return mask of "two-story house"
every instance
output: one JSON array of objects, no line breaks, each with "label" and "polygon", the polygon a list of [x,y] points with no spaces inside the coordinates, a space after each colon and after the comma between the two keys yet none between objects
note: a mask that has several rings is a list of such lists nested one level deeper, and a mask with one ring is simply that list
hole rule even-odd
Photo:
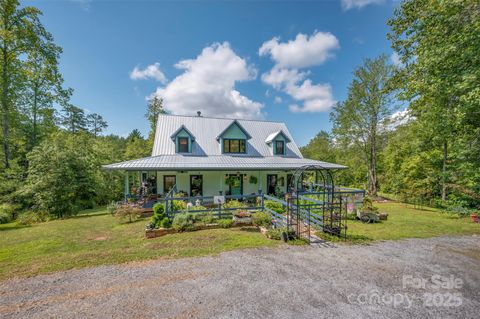
[{"label": "two-story house", "polygon": [[267,121],[204,117],[199,114],[194,116],[159,115],[152,153],[149,157],[103,166],[107,169],[125,171],[125,194],[130,194],[139,184],[147,185],[151,194],[165,195],[174,187],[179,192],[184,192],[190,196],[241,195],[264,192],[269,194],[288,191],[288,186],[295,170],[306,165],[318,165],[328,170],[346,168],[343,166],[304,158],[284,123]]}]

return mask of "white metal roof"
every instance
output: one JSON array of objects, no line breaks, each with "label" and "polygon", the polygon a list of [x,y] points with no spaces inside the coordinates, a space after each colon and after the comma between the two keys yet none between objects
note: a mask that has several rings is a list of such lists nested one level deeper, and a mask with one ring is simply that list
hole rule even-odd
[{"label": "white metal roof", "polygon": [[[154,143],[151,157],[144,158],[106,165],[105,169],[128,170],[190,170],[194,169],[209,170],[291,170],[307,165],[319,165],[327,169],[341,169],[347,167],[340,165],[312,160],[304,158],[284,123],[266,121],[217,118],[194,116],[168,115],[160,115],[158,119]],[[217,137],[236,120],[251,137],[247,142],[247,154],[222,154],[220,144]],[[195,137],[191,154],[176,154],[175,143],[170,137],[182,127]],[[281,132],[286,138],[286,154],[282,156],[272,156],[271,145],[265,142],[271,138],[275,138]]]},{"label": "white metal roof", "polygon": [[[195,143],[192,143],[192,155],[200,155],[205,156],[218,155],[222,155],[219,142],[216,138],[228,127],[236,120],[232,119],[218,118],[192,116],[160,115],[158,119],[154,143],[153,147],[152,156],[165,155],[176,155],[175,144],[169,137],[179,129],[182,125],[186,127],[191,134],[195,136]],[[273,133],[281,131],[290,139],[290,142],[285,144],[287,148],[285,156],[301,158],[303,157],[284,123],[253,120],[246,120],[238,119],[237,121],[248,133],[251,137],[247,142],[247,153],[242,156],[272,156],[270,146],[265,143],[266,138]]]},{"label": "white metal roof", "polygon": [[326,169],[341,169],[346,168],[345,166],[302,158],[282,157],[275,156],[261,157],[230,156],[224,155],[202,156],[183,155],[176,154],[174,155],[164,155],[148,157],[104,166],[105,169],[128,170],[216,170],[220,169],[227,170],[290,170],[299,168],[308,165],[319,165]]}]

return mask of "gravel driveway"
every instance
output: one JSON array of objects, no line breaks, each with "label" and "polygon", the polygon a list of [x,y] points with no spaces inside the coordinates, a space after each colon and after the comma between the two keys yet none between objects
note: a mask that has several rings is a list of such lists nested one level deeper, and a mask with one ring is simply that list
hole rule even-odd
[{"label": "gravel driveway", "polygon": [[68,271],[24,279],[16,279],[0,282],[0,318],[238,318],[410,318],[477,318],[480,311],[480,237],[471,237],[419,239],[382,242],[366,246],[337,246],[332,247],[282,246],[278,248],[235,251],[209,257],[151,261]]}]

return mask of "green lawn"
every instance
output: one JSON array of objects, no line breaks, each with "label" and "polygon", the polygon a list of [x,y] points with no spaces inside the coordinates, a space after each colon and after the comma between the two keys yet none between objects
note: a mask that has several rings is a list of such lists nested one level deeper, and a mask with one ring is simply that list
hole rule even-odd
[{"label": "green lawn", "polygon": [[[386,203],[375,203],[375,206],[379,207],[380,211],[389,213],[388,220],[373,224],[364,224],[359,221],[348,220],[347,224],[348,226],[347,237],[350,242],[366,242],[374,240],[396,240],[406,238],[422,238],[449,235],[461,235],[480,234],[480,224],[472,223],[470,217],[466,218],[454,218],[450,215],[444,214],[433,208],[415,209],[410,205],[394,202]],[[331,238],[321,234],[320,236],[330,240]]]},{"label": "green lawn", "polygon": [[[57,220],[26,227],[18,226],[14,223],[0,225],[0,280],[16,276],[30,276],[42,273],[106,264],[112,264],[138,260],[200,256],[236,249],[279,245],[280,241],[269,240],[259,233],[240,229],[218,229],[174,234],[148,240],[144,238],[145,219],[129,224],[119,224],[116,219],[106,213],[104,209],[88,210],[87,214],[64,220]],[[419,238],[446,235],[459,235],[480,234],[480,225],[472,223],[469,218],[454,219],[433,209],[417,210],[399,203],[376,203],[380,210],[389,213],[388,221],[372,224],[363,224],[357,221],[348,221],[348,241],[357,243],[373,241],[415,237]]]},{"label": "green lawn", "polygon": [[240,229],[217,229],[175,234],[148,240],[144,238],[144,229],[147,219],[142,220],[129,224],[118,224],[117,220],[103,211],[95,210],[86,215],[63,220],[57,220],[26,227],[17,226],[13,223],[0,225],[0,280],[16,276],[28,276],[55,271],[106,264],[112,264],[130,261],[160,258],[171,258],[209,255],[235,249],[279,245],[279,241],[270,240],[259,233]]}]

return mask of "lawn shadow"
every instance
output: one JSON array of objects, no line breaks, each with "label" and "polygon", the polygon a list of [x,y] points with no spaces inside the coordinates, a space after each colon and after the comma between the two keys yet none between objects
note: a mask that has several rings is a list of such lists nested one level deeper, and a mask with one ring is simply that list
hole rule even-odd
[{"label": "lawn shadow", "polygon": [[248,232],[253,232],[257,233],[261,231],[256,227],[254,226],[243,226],[238,229],[238,230]]},{"label": "lawn shadow", "polygon": [[0,231],[5,231],[14,230],[30,227],[30,225],[21,225],[17,224],[13,226],[4,227],[4,225],[0,225]]}]

